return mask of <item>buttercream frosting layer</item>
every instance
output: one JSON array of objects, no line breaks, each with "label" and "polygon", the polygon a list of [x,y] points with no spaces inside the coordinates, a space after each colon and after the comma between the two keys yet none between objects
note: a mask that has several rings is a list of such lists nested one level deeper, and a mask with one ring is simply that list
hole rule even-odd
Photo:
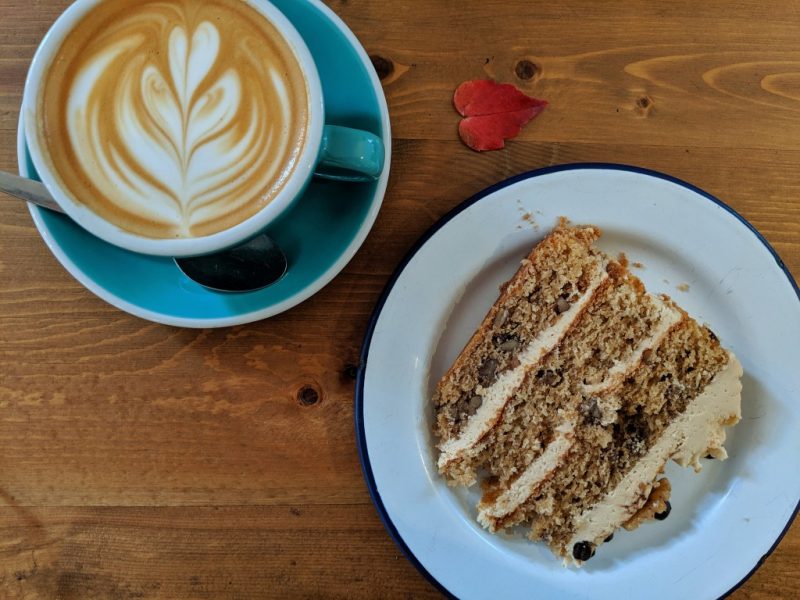
[{"label": "buttercream frosting layer", "polygon": [[[525,469],[520,476],[510,483],[508,488],[498,495],[492,503],[479,506],[479,520],[484,526],[494,529],[500,521],[521,506],[535,491],[541,482],[545,479],[566,460],[568,452],[575,442],[574,424],[562,424],[556,430],[556,435],[541,455],[532,461]],[[639,342],[626,358],[615,363],[601,383],[580,386],[584,394],[594,394],[601,401],[604,394],[612,392],[620,382],[639,367],[643,354],[656,348],[664,341],[670,330],[680,322],[683,316],[681,312],[658,297],[651,296],[651,300],[658,306],[658,319],[649,334]]]}]

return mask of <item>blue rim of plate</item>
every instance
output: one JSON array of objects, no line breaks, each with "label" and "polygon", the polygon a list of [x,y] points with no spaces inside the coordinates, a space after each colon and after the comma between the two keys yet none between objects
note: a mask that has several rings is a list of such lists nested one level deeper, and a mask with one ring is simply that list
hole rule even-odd
[{"label": "blue rim of plate", "polygon": [[[646,168],[616,163],[586,162],[551,166],[533,170],[511,177],[484,189],[455,207],[443,216],[422,235],[401,261],[386,284],[370,318],[362,347],[356,382],[354,415],[357,449],[370,496],[389,535],[406,557],[428,581],[449,598],[456,597],[422,565],[402,538],[387,511],[377,488],[369,457],[363,414],[364,406],[364,386],[369,350],[376,325],[394,285],[408,264],[427,241],[459,214],[474,204],[497,191],[521,181],[558,172],[589,169],[624,171],[645,175],[671,182],[694,192],[721,207],[746,226],[768,250],[794,290],[800,303],[800,288],[776,251],[756,228],[740,214],[724,202],[698,187],[679,178]],[[722,600],[741,587],[761,566],[777,547],[789,529],[800,510],[800,498],[797,503],[785,526],[769,549],[740,581],[718,598]]]},{"label": "blue rim of plate", "polygon": [[[366,52],[348,26],[320,0],[270,0],[303,35],[318,65],[326,99],[326,122],[372,131],[383,139],[386,151],[383,174],[375,183],[345,184],[314,180],[297,203],[266,230],[283,248],[290,260],[290,270],[280,282],[262,290],[239,294],[228,294],[206,290],[183,275],[169,259],[134,254],[98,240],[64,217],[29,204],[29,209],[35,225],[49,249],[68,272],[91,292],[115,307],[144,319],[173,326],[203,328],[239,325],[267,318],[288,310],[312,296],[333,280],[349,262],[364,242],[376,219],[386,193],[391,159],[391,131],[387,104],[381,84]],[[18,158],[20,174],[35,174],[28,153],[20,114],[18,134]]]}]

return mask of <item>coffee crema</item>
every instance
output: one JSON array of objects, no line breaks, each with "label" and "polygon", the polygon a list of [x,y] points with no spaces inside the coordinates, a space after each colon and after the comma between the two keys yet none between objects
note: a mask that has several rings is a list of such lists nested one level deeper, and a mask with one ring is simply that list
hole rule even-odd
[{"label": "coffee crema", "polygon": [[251,217],[275,198],[292,174],[306,141],[309,105],[307,84],[300,65],[289,43],[266,18],[242,0],[116,0],[98,3],[68,34],[52,62],[39,98],[39,140],[56,175],[73,199],[124,230],[152,239],[202,237],[225,230]]}]

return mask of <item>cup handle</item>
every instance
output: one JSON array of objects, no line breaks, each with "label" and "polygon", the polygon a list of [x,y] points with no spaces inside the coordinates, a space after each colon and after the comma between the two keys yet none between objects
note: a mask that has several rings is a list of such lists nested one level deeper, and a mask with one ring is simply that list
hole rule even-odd
[{"label": "cup handle", "polygon": [[320,150],[320,158],[315,173],[316,177],[337,181],[358,182],[372,181],[378,178],[383,170],[385,154],[384,146],[380,137],[366,131],[333,125],[324,125]]}]

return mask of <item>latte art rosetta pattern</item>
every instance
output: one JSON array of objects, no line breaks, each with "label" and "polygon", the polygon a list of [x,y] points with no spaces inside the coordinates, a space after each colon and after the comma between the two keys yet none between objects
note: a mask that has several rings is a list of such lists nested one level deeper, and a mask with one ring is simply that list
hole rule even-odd
[{"label": "latte art rosetta pattern", "polygon": [[307,104],[304,80],[288,46],[280,49],[256,26],[245,27],[229,14],[220,15],[230,3],[184,1],[146,3],[139,9],[116,15],[111,28],[87,43],[73,59],[74,78],[68,80],[62,110],[63,126],[82,184],[91,190],[74,189],[77,182],[65,181],[76,197],[105,218],[147,237],[192,237],[222,231],[254,214],[274,197],[292,171],[304,140]]}]

